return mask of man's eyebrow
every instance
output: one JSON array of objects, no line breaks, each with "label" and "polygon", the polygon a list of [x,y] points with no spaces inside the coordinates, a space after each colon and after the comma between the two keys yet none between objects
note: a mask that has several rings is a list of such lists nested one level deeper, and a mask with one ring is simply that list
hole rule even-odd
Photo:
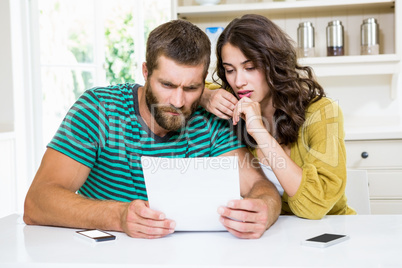
[{"label": "man's eyebrow", "polygon": [[183,86],[186,88],[197,88],[203,85],[203,83],[194,83],[196,84],[191,84],[187,86]]},{"label": "man's eyebrow", "polygon": [[[173,87],[177,87],[179,86],[170,81],[163,79],[158,79],[160,83],[163,83],[168,84]],[[197,88],[203,85],[203,83],[194,83],[196,84],[192,84],[184,86],[186,88]]]},{"label": "man's eyebrow", "polygon": [[177,87],[177,85],[176,85],[170,81],[160,78],[159,77],[158,82],[171,85],[172,86]]}]

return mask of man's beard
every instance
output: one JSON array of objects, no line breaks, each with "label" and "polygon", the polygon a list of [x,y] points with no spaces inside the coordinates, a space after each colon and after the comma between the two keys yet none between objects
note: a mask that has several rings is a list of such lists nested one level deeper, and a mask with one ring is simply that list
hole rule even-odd
[{"label": "man's beard", "polygon": [[[188,120],[191,116],[196,110],[200,102],[200,98],[195,102],[194,102],[189,110],[181,109],[168,104],[160,104],[158,100],[153,93],[150,85],[147,83],[145,84],[146,104],[151,114],[155,118],[156,123],[164,129],[170,131],[176,131],[185,126]],[[171,115],[168,113],[176,113],[180,115]]]}]

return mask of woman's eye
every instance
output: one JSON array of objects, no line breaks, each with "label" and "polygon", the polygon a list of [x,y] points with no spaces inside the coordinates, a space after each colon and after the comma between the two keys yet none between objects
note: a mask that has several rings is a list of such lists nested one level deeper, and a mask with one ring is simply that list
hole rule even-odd
[{"label": "woman's eye", "polygon": [[247,67],[246,70],[249,71],[255,70],[255,67]]},{"label": "woman's eye", "polygon": [[225,70],[226,73],[232,73],[234,71],[232,70]]}]

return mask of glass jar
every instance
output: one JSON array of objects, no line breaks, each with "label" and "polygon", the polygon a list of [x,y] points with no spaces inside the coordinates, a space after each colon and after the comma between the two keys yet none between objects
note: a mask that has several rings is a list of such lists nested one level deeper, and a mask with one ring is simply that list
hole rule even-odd
[{"label": "glass jar", "polygon": [[329,21],[327,28],[326,27],[327,47],[327,56],[343,56],[344,54],[344,31],[343,26],[340,20]]},{"label": "glass jar", "polygon": [[299,57],[314,57],[315,55],[315,47],[314,28],[312,24],[313,23],[306,21],[308,22],[303,22],[299,24],[297,31],[298,49],[298,53]]},{"label": "glass jar", "polygon": [[364,55],[375,55],[379,54],[379,26],[376,19],[374,18],[370,18],[363,20],[361,27],[361,54]]}]

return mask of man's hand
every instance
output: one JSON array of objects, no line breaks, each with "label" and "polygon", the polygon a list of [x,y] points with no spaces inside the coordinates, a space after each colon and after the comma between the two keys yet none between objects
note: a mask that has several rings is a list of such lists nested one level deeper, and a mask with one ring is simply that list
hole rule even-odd
[{"label": "man's hand", "polygon": [[262,199],[245,199],[241,200],[233,200],[228,203],[227,207],[220,207],[217,212],[221,215],[220,220],[227,230],[234,235],[240,238],[254,239],[259,238],[263,235],[265,231],[272,223],[269,222],[268,207]]},{"label": "man's hand", "polygon": [[240,238],[260,238],[266,230],[277,220],[281,211],[281,198],[276,188],[265,176],[259,165],[255,163],[256,159],[251,156],[249,151],[245,148],[238,149],[221,155],[224,156],[236,155],[239,157],[240,169],[240,188],[241,196],[245,199],[239,200],[231,200],[226,207],[219,207],[218,212],[221,216],[220,220],[229,232]]},{"label": "man's hand", "polygon": [[163,237],[174,232],[174,229],[176,225],[174,221],[165,218],[165,216],[163,213],[153,210],[149,208],[148,202],[141,200],[135,200],[128,204],[127,208],[124,212],[121,225],[124,232],[128,235],[135,238],[146,238],[150,239]]}]

